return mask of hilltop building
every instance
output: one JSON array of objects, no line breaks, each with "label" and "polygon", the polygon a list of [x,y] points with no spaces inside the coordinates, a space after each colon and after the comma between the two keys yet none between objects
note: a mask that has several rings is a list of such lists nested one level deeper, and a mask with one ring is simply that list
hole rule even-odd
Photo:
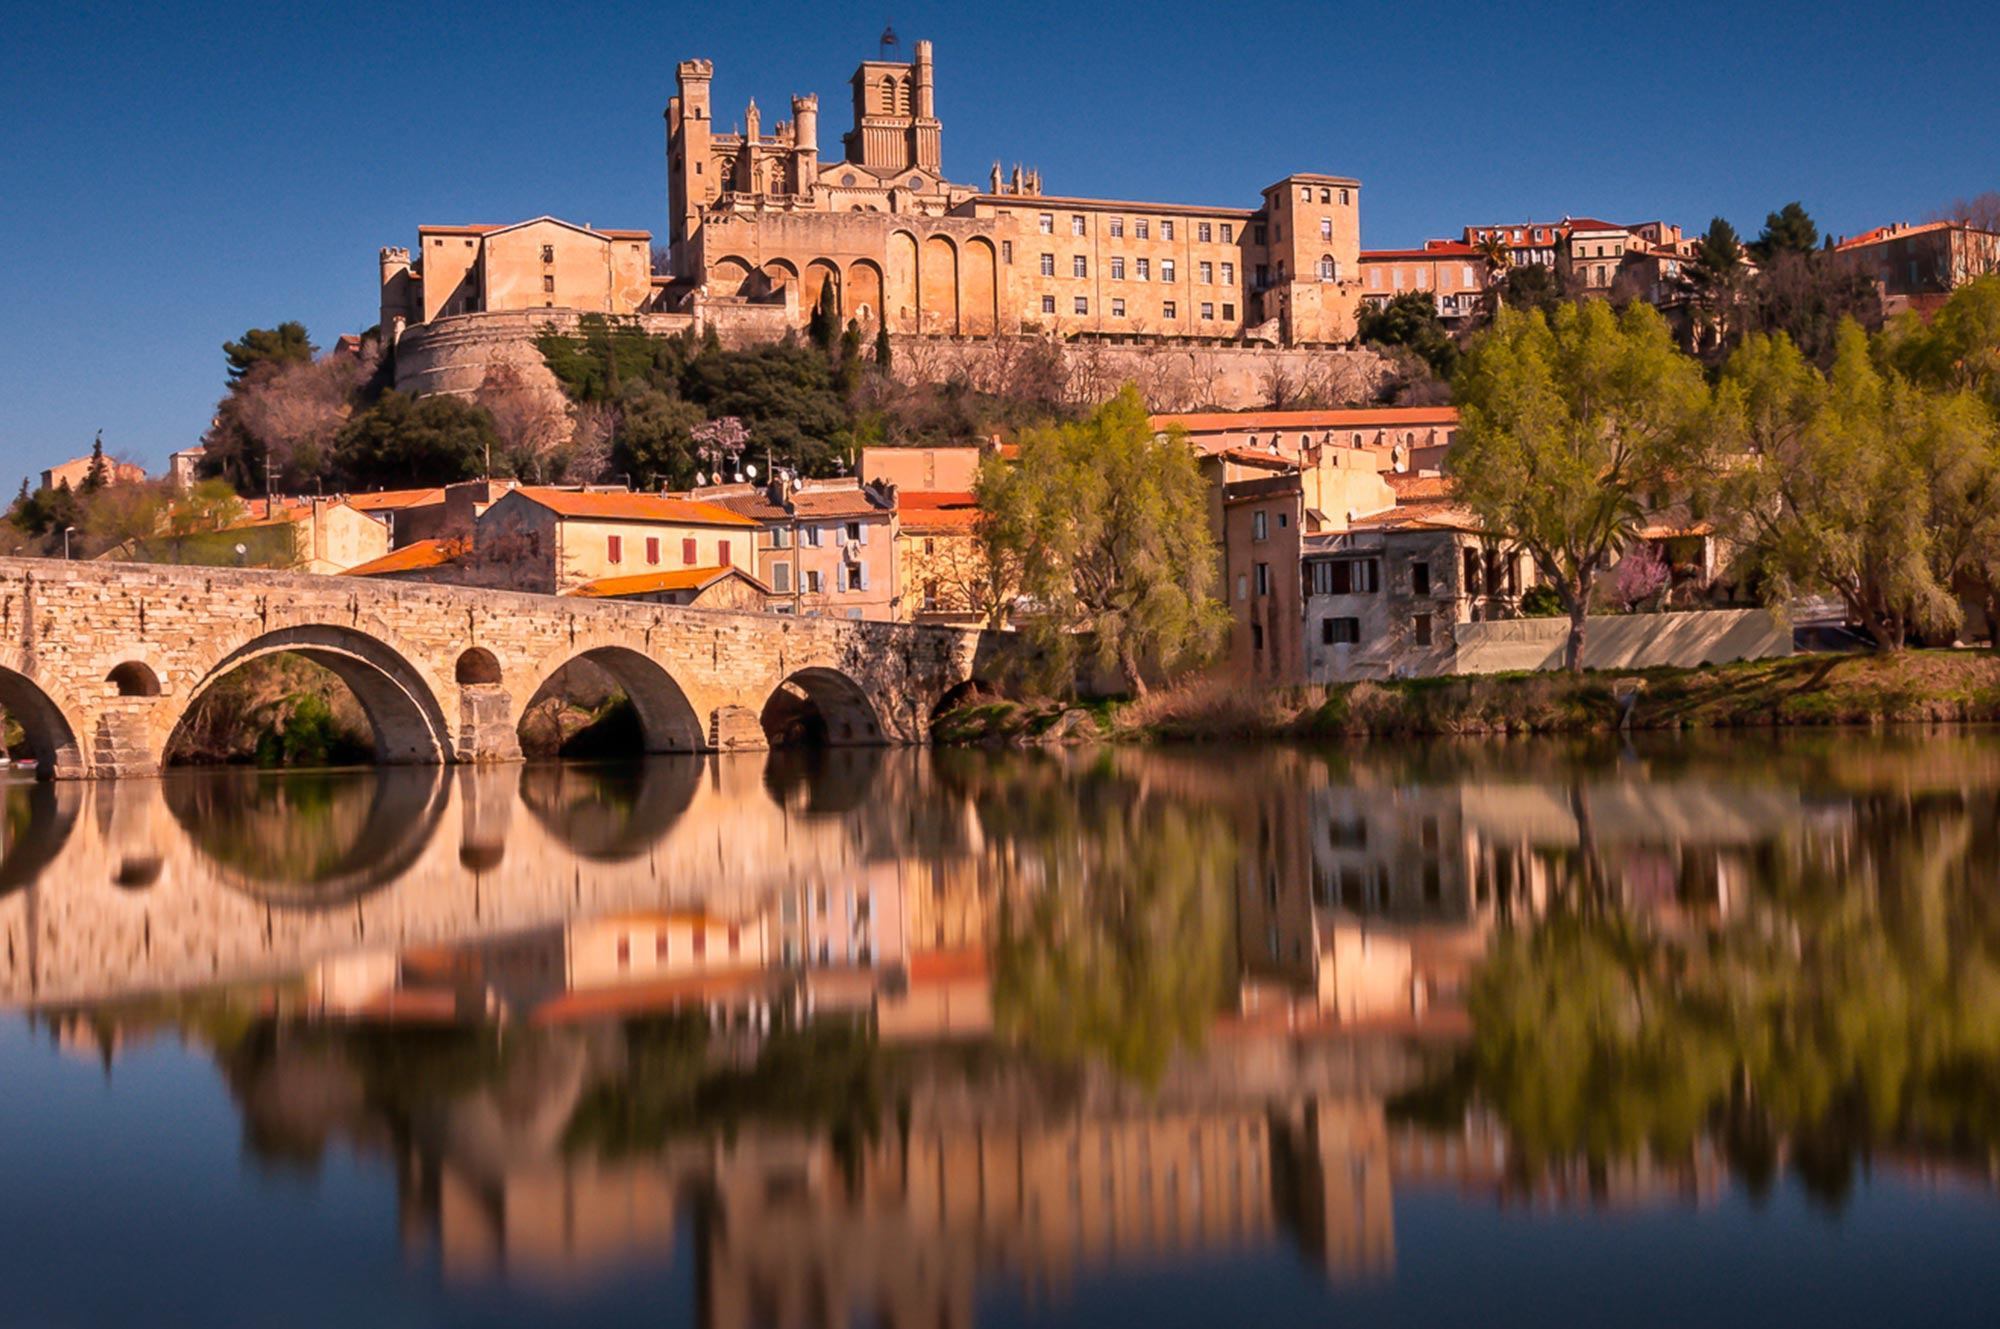
[{"label": "hilltop building", "polygon": [[1359,182],[1343,175],[1301,172],[1273,183],[1248,207],[1139,202],[1046,194],[1037,171],[994,167],[983,185],[956,183],[944,175],[933,47],[920,40],[910,61],[864,60],[851,78],[853,124],[834,153],[822,158],[816,95],[792,96],[789,118],[767,126],[754,99],[726,132],[714,118],[712,62],[683,60],[667,110],[668,244],[660,273],[648,231],[595,229],[546,216],[508,225],[423,225],[416,250],[390,246],[380,252],[381,324],[398,351],[397,385],[418,391],[470,391],[454,371],[466,358],[427,334],[405,365],[401,342],[411,329],[438,327],[458,339],[499,338],[527,344],[545,323],[569,328],[585,313],[637,318],[654,331],[714,328],[725,340],[756,341],[805,324],[821,300],[865,329],[977,339],[1029,333],[1122,340],[1339,346],[1352,339],[1359,300]]}]

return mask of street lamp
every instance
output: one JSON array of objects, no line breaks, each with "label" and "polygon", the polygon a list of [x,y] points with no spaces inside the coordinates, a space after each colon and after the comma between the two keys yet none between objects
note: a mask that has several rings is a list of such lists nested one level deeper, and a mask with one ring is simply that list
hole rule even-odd
[{"label": "street lamp", "polygon": [[71,536],[78,529],[73,526],[66,526],[63,532],[63,557],[65,561],[71,560]]}]

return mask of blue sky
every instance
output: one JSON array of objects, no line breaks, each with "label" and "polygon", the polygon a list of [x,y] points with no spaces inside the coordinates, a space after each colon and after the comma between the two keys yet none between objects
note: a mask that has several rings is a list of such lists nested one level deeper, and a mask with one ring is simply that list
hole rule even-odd
[{"label": "blue sky", "polygon": [[11,0],[0,31],[0,248],[11,268],[0,304],[0,484],[85,448],[100,427],[111,450],[154,466],[199,435],[221,387],[220,343],[247,328],[299,318],[320,344],[375,322],[375,249],[412,242],[419,222],[508,221],[545,213],[602,226],[666,229],[661,115],[679,57],[714,59],[718,120],[731,121],[753,94],[772,121],[795,90],[821,94],[823,146],[846,128],[845,79],[890,18],[905,41],[935,40],[947,172],[977,182],[996,158],[1039,166],[1051,192],[1248,205],[1267,182],[1300,168],[1359,176],[1365,246],[1409,245],[1475,221],[1569,214],[1702,225],[1718,212],[1753,234],[1767,210],[1799,197],[1826,229],[1847,234],[2000,186],[2000,101],[1991,78],[1991,5],[1973,0],[1794,4],[1199,3],[1016,5],[667,4],[323,6],[31,4]]}]

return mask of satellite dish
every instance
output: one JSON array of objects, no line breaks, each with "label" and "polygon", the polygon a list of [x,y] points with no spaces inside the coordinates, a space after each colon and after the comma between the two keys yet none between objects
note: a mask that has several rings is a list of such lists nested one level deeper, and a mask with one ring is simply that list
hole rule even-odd
[{"label": "satellite dish", "polygon": [[736,483],[743,483],[745,478],[743,471],[739,471],[735,473],[733,478]]},{"label": "satellite dish", "polygon": [[753,481],[757,475],[757,469],[753,462],[745,466],[744,470]]},{"label": "satellite dish", "polygon": [[698,471],[694,477],[697,487],[703,487],[708,484],[708,480],[703,472]]}]

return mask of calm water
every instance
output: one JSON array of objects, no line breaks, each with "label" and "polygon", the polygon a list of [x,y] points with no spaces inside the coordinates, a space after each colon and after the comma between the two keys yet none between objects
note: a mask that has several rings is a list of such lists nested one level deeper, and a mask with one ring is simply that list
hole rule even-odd
[{"label": "calm water", "polygon": [[1932,735],[1613,747],[1489,746],[1331,753],[1228,749],[1052,755],[838,753],[446,772],[182,775],[151,783],[0,788],[0,1324],[1158,1325],[1232,1323],[1981,1324],[2000,1315],[2000,736]]}]

